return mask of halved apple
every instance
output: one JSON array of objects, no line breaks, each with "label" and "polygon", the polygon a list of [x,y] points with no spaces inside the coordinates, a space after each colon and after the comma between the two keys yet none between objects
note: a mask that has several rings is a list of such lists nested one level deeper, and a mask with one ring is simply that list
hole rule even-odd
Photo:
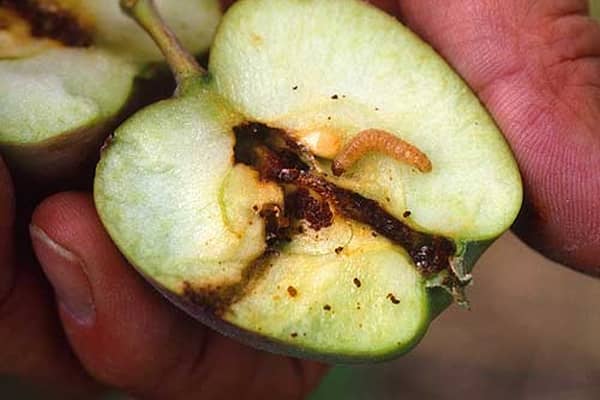
[{"label": "halved apple", "polygon": [[433,318],[454,298],[463,305],[473,263],[490,243],[510,226],[521,206],[521,183],[516,163],[497,126],[469,88],[431,48],[395,19],[359,0],[241,0],[227,12],[217,32],[207,73],[202,73],[160,23],[150,0],[131,0],[125,6],[161,46],[180,82],[176,96],[141,110],[120,127],[104,151],[95,178],[95,201],[104,226],[127,259],[172,301],[209,326],[261,349],[327,360],[353,362],[389,358],[409,350],[422,337]]},{"label": "halved apple", "polygon": [[[135,108],[132,98],[136,87],[135,80],[149,64],[161,60],[160,53],[141,29],[121,12],[117,1],[91,0],[1,0],[0,5],[0,112],[0,150],[11,166],[44,181],[75,173],[84,161],[98,151],[99,146],[118,120]],[[220,14],[218,0],[195,0],[177,3],[160,1],[159,6],[186,44],[195,54],[205,51],[211,42]]]}]

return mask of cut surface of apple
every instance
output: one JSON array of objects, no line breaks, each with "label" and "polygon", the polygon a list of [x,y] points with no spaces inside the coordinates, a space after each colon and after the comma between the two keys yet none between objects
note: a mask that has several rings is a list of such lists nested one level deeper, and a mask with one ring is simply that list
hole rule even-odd
[{"label": "cut surface of apple", "polygon": [[[509,227],[521,208],[521,180],[513,157],[497,126],[469,88],[431,48],[393,18],[363,2],[352,0],[241,0],[226,13],[212,46],[208,73],[186,74],[175,97],[145,108],[122,125],[104,151],[95,178],[95,200],[101,220],[126,258],[172,301],[211,327],[259,348],[331,361],[356,362],[389,358],[409,350],[421,338],[432,320],[454,298],[461,303],[474,262],[490,243]],[[152,2],[141,0],[130,11],[156,36],[148,10]],[[341,174],[334,174],[332,166],[349,147],[357,155]],[[430,161],[430,170],[421,171],[409,161],[416,153]],[[373,132],[384,132],[383,140]]]},{"label": "cut surface of apple", "polygon": [[72,48],[46,50],[37,56],[18,60],[7,60],[0,62],[0,92],[8,94],[0,97],[0,121],[2,121],[2,138],[5,143],[38,143],[70,132],[75,128],[92,126],[117,114],[126,102],[131,92],[136,71],[132,65],[106,52]]},{"label": "cut surface of apple", "polygon": [[[0,93],[0,150],[11,165],[42,178],[61,176],[70,170],[77,170],[79,163],[98,150],[99,145],[130,104],[136,89],[135,78],[142,73],[149,63],[162,61],[161,54],[140,28],[122,13],[117,1],[91,0],[2,0],[0,4]],[[193,0],[177,5],[161,0],[158,5],[195,55],[207,49],[220,16],[218,0]]]}]

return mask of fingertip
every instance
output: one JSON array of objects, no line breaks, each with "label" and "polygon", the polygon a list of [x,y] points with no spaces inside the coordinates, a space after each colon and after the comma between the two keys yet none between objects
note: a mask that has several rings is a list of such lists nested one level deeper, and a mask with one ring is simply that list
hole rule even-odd
[{"label": "fingertip", "polygon": [[89,194],[76,192],[65,192],[51,196],[40,203],[35,210],[32,216],[31,224],[41,228],[52,238],[62,239],[66,241],[72,241],[74,233],[83,230],[81,224],[89,225],[90,223],[95,224],[99,223],[98,217],[94,207],[92,198]]},{"label": "fingertip", "polygon": [[95,210],[91,196],[80,193],[61,193],[45,200],[34,212],[30,231],[38,259],[54,289],[60,305],[61,318],[70,341],[79,358],[94,377],[104,383],[128,390],[144,392],[152,389],[154,384],[166,370],[173,368],[185,346],[184,337],[189,338],[190,324],[182,314],[171,306],[142,279],[121,255],[105,231]]}]

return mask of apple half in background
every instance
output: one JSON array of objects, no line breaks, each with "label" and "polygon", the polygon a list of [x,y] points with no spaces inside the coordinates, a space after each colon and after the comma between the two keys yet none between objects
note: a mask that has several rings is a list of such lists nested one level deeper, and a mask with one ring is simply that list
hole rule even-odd
[{"label": "apple half in background", "polygon": [[[465,304],[464,292],[474,263],[488,245],[510,227],[520,208],[522,197],[520,176],[511,151],[493,120],[461,78],[427,44],[393,18],[363,2],[354,0],[241,0],[225,13],[213,44],[207,74],[172,60],[178,49],[161,35],[149,1],[141,0],[129,10],[161,44],[181,83],[175,97],[144,108],[120,126],[103,152],[95,179],[95,202],[103,224],[123,254],[164,295],[200,321],[225,334],[261,349],[336,362],[361,362],[391,358],[409,350],[422,338],[432,320],[454,299]],[[386,139],[354,160],[339,177],[333,174],[332,166],[367,130],[386,132]],[[423,171],[388,154],[398,143],[409,143],[428,157],[432,167]]]},{"label": "apple half in background", "polygon": [[[102,142],[124,115],[133,112],[137,102],[134,94],[140,91],[140,86],[157,84],[151,81],[141,82],[135,78],[145,73],[148,65],[162,60],[160,52],[144,32],[122,13],[116,0],[0,0],[0,126],[0,151],[13,169],[41,181],[48,181],[76,174],[84,162],[96,154]],[[172,2],[162,0],[157,4],[177,33],[194,54],[200,54],[208,49],[221,13],[218,0],[196,0]]]}]

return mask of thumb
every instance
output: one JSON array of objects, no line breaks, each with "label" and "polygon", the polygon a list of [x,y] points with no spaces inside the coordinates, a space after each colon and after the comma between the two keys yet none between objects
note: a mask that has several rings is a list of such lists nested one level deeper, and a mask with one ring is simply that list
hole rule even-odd
[{"label": "thumb", "polygon": [[0,157],[0,375],[17,377],[41,384],[46,388],[60,391],[63,398],[78,398],[83,395],[89,396],[101,390],[81,369],[77,361],[69,350],[52,307],[52,299],[42,275],[29,263],[17,258],[14,249],[15,204],[12,183],[7,168]]},{"label": "thumb", "polygon": [[533,2],[526,0],[459,0],[448,2],[432,0],[399,0],[403,20],[437,49],[468,82],[491,112],[513,148],[523,176],[525,195],[524,209],[515,226],[516,232],[529,244],[554,260],[591,274],[600,275],[600,125],[600,24],[587,16],[587,0],[549,0]]},{"label": "thumb", "polygon": [[31,232],[37,256],[57,294],[62,322],[72,347],[89,373],[101,382],[146,398],[259,399],[267,398],[288,399],[300,398],[316,384],[324,369],[320,365],[265,353],[248,348],[215,333],[184,315],[165,301],[127,265],[102,228],[90,197],[86,195],[69,193],[55,196],[45,201],[35,212]]}]

